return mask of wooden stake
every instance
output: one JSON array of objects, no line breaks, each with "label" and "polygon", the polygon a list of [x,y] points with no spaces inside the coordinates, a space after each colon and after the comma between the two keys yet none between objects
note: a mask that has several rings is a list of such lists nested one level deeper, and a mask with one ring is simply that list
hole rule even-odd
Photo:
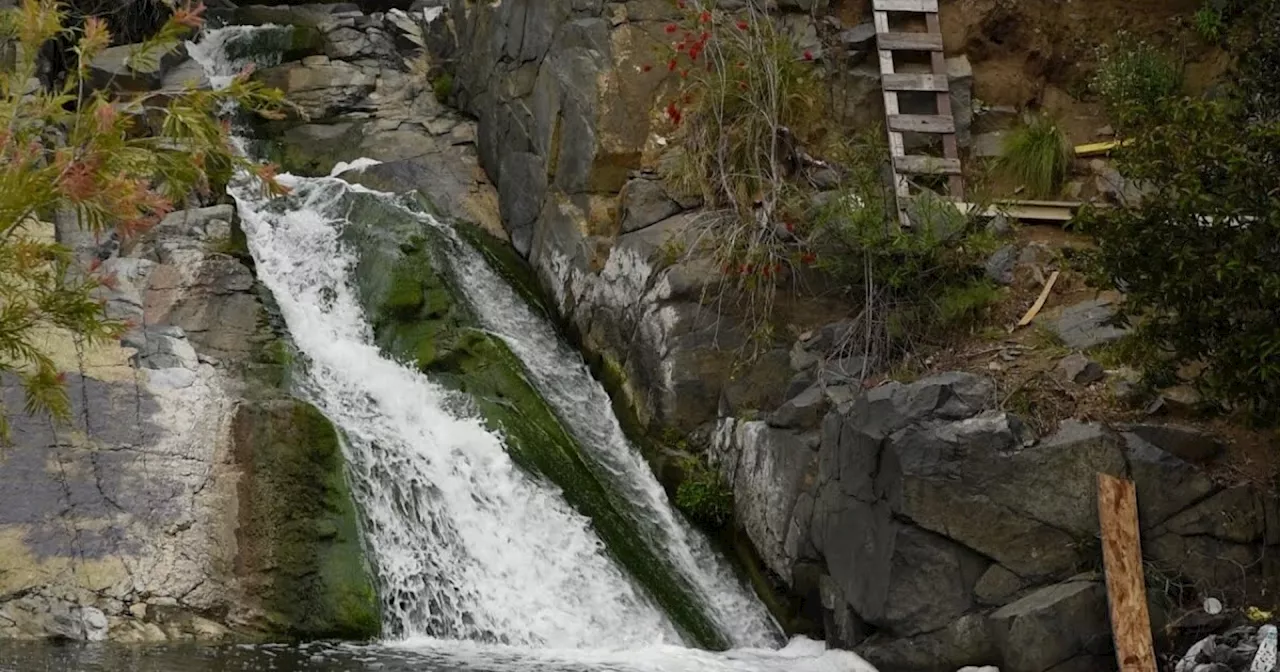
[{"label": "wooden stake", "polygon": [[1111,625],[1120,672],[1157,672],[1144,582],[1135,487],[1132,481],[1124,480],[1100,473],[1098,477],[1098,505]]},{"label": "wooden stake", "polygon": [[1060,275],[1060,271],[1054,271],[1034,304],[1018,323],[1017,327],[1023,327],[1029,325],[1043,307],[1048,297]]}]

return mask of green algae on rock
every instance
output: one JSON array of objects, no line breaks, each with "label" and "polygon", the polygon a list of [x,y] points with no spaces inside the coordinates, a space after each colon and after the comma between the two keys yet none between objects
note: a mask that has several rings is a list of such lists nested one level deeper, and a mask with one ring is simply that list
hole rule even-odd
[{"label": "green algae on rock", "polygon": [[[418,369],[449,390],[465,394],[480,418],[493,429],[502,432],[513,460],[524,469],[556,482],[569,504],[589,518],[611,554],[628,570],[690,640],[710,649],[727,649],[727,638],[701,603],[696,590],[646,538],[624,502],[593,470],[566,426],[529,380],[523,364],[501,339],[481,329],[478,318],[463,298],[449,261],[477,232],[463,230],[459,240],[401,211],[401,206],[417,210],[409,196],[396,205],[359,193],[349,195],[351,216],[342,236],[359,258],[355,270],[356,286],[372,323],[376,342],[383,351]],[[531,278],[522,291],[518,281],[512,283],[519,294],[536,298],[536,284]],[[499,254],[499,246],[477,246],[488,260]],[[519,266],[499,261],[499,267],[508,266],[504,276],[516,276]]]},{"label": "green algae on rock", "polygon": [[361,546],[356,512],[346,480],[338,433],[317,409],[301,401],[284,399],[241,404],[232,423],[235,459],[244,471],[239,487],[240,522],[236,562],[253,584],[248,592],[259,597],[267,617],[267,631],[301,639],[369,639],[381,634],[377,594]]}]

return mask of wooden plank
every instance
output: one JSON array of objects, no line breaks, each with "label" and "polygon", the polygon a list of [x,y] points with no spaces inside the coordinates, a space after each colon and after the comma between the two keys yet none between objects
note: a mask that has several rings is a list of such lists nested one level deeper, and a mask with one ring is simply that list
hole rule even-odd
[{"label": "wooden plank", "polygon": [[1037,299],[1032,306],[1017,323],[1017,327],[1024,327],[1030,324],[1043,308],[1053,288],[1060,276],[1060,271],[1054,270]]},{"label": "wooden plank", "polygon": [[1099,516],[1111,625],[1120,672],[1157,672],[1144,580],[1135,487],[1134,482],[1099,473],[1097,479]]},{"label": "wooden plank", "polygon": [[877,36],[878,48],[882,50],[899,51],[930,51],[941,52],[944,48],[941,34],[892,32],[879,32]]},{"label": "wooden plank", "polygon": [[[886,128],[891,156],[901,156],[905,154],[904,140],[902,134]],[[909,184],[905,176],[900,175],[895,171],[893,175],[894,189],[900,203],[905,203],[905,199],[910,194]],[[895,74],[895,65],[892,52],[881,49],[878,53],[882,76]],[[883,90],[884,107],[887,115],[895,115],[899,113],[899,100],[896,92],[889,90]],[[877,32],[889,32],[889,21],[887,13],[883,11],[874,11],[873,18]]]},{"label": "wooden plank", "polygon": [[927,174],[959,174],[961,170],[960,160],[929,156],[895,156],[894,161],[894,168],[901,173],[922,175]]},{"label": "wooden plank", "polygon": [[917,73],[891,73],[882,76],[882,86],[885,90],[900,91],[918,91],[949,92],[949,81],[946,75],[940,75]]},{"label": "wooden plank", "polygon": [[938,12],[938,0],[873,0],[873,10],[878,11],[928,12]]},{"label": "wooden plank", "polygon": [[1082,157],[1109,153],[1111,150],[1128,143],[1127,139],[1126,141],[1112,141],[1096,143],[1092,143],[1075,146],[1074,151],[1076,155]]},{"label": "wooden plank", "polygon": [[955,129],[954,119],[950,116],[934,115],[923,115],[898,114],[888,116],[888,127],[894,131],[939,134],[954,133]]}]

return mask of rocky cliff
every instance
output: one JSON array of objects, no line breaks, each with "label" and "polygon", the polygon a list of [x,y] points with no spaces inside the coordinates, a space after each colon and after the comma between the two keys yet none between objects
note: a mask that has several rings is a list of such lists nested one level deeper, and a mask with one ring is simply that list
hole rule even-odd
[{"label": "rocky cliff", "polygon": [[[1274,570],[1266,552],[1277,540],[1275,500],[1269,492],[1204,468],[1219,442],[1197,429],[1155,422],[1108,424],[1068,420],[1039,436],[1036,419],[1009,410],[1010,394],[982,376],[952,372],[911,383],[874,384],[867,363],[841,349],[848,324],[832,320],[850,307],[840,298],[787,299],[780,317],[795,329],[747,368],[734,369],[734,351],[745,336],[733,313],[702,306],[703,291],[715,281],[715,269],[669,258],[668,247],[687,236],[700,203],[672,193],[656,172],[666,137],[656,101],[671,87],[664,74],[645,69],[676,11],[666,0],[471,3],[424,0],[403,15],[349,14],[289,22],[314,26],[320,37],[311,55],[267,74],[313,106],[312,121],[283,132],[282,154],[315,173],[365,153],[389,161],[354,179],[391,191],[418,189],[445,215],[472,219],[503,233],[532,266],[554,305],[614,389],[620,405],[654,435],[661,427],[708,438],[713,463],[732,488],[735,518],[775,582],[832,641],[856,648],[884,670],[952,670],[962,665],[995,663],[1015,672],[1095,670],[1111,665],[1094,496],[1096,473],[1111,473],[1136,480],[1148,568],[1157,620],[1199,595],[1228,595],[1236,603],[1273,591]],[[1108,300],[1092,300],[1054,312],[1052,325],[1068,348],[1088,349],[1121,335],[1103,323]],[[846,24],[783,1],[778,19],[800,42],[834,34],[851,53],[864,48],[856,19]],[[403,39],[429,47],[429,85],[390,55],[406,49]],[[1009,248],[992,261],[995,276],[1026,272],[1038,253]],[[970,107],[966,61],[953,59],[956,106]],[[875,91],[874,73],[844,92],[856,103]],[[1086,359],[1066,380],[1083,386],[1097,381]],[[472,124],[438,104],[437,96],[476,118]],[[237,17],[252,17],[258,8],[240,8]]]},{"label": "rocky cliff", "polygon": [[[74,217],[58,221],[56,236],[112,278],[101,296],[109,316],[134,325],[119,343],[89,345],[51,327],[46,343],[66,377],[73,410],[69,426],[22,414],[21,390],[6,384],[3,398],[13,426],[13,444],[0,451],[0,636],[122,640],[215,639],[229,635],[370,636],[378,631],[377,603],[363,558],[334,429],[316,411],[290,398],[282,386],[287,345],[273,328],[244,253],[234,254],[235,208],[225,205],[175,212],[142,238],[122,244],[112,236],[99,242],[79,229]],[[27,229],[27,235],[55,236],[54,224]]]}]

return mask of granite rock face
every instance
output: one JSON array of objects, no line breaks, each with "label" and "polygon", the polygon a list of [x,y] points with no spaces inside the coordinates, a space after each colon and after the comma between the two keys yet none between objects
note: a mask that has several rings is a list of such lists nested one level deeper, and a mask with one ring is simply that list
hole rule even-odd
[{"label": "granite rock face", "polygon": [[991,665],[1020,672],[1045,672],[1063,665],[1105,664],[1109,643],[1105,591],[1099,577],[1083,573],[1100,565],[1095,476],[1105,472],[1136,481],[1145,556],[1174,573],[1206,586],[1246,585],[1251,590],[1271,590],[1275,572],[1267,553],[1279,530],[1276,497],[1255,487],[1217,485],[1196,466],[1141,437],[1182,436],[1143,426],[1142,434],[1068,420],[1052,436],[1037,438],[1016,416],[995,410],[994,388],[982,378],[956,373],[876,387],[831,408],[817,431],[722,419],[714,456],[726,481],[733,485],[736,516],[774,577],[823,611],[828,639],[854,649],[882,670],[953,670],[968,665]]},{"label": "granite rock face", "polygon": [[[235,219],[234,208],[219,206],[174,213],[140,239],[119,243],[82,235],[71,218],[27,229],[27,235],[61,240],[84,258],[99,259],[101,272],[116,279],[99,289],[109,317],[129,320],[134,327],[119,341],[90,346],[51,326],[45,334],[45,347],[65,375],[72,413],[66,423],[24,413],[21,389],[11,379],[0,380],[0,389],[14,443],[0,451],[0,637],[134,641],[207,640],[254,633],[366,637],[378,632],[376,601],[354,529],[354,512],[345,486],[330,494],[347,508],[324,514],[349,525],[349,533],[270,544],[251,541],[262,529],[253,513],[266,505],[293,512],[272,525],[312,525],[312,519],[298,507],[310,499],[284,487],[288,479],[262,480],[277,471],[255,466],[250,454],[308,453],[313,446],[296,441],[301,425],[280,427],[280,432],[295,439],[270,443],[232,435],[238,420],[264,404],[316,413],[276,388],[281,367],[268,354],[281,337],[273,330],[249,269],[239,259],[219,251],[228,247]],[[317,556],[344,555],[345,570],[304,586],[287,582],[281,562],[254,564],[254,554]],[[304,481],[343,476],[340,454],[325,470],[306,474]],[[349,610],[322,603],[329,596],[348,591],[358,596]],[[311,604],[307,617],[281,609],[288,604]],[[311,422],[333,433],[322,417]]]}]

